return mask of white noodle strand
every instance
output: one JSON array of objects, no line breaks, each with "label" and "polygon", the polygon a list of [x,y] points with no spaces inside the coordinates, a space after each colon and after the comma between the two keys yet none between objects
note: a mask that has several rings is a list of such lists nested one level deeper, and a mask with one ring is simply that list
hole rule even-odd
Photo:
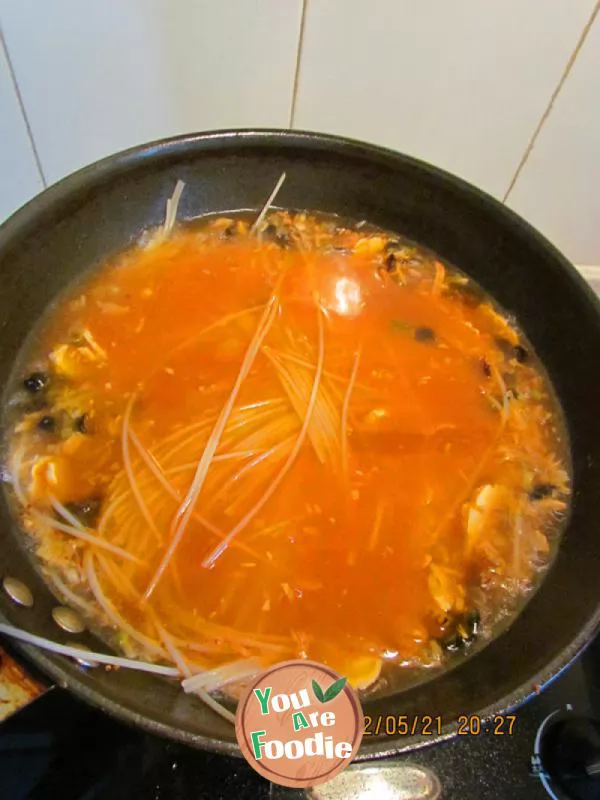
[{"label": "white noodle strand", "polygon": [[313,410],[315,406],[324,363],[324,336],[322,312],[320,305],[317,306],[318,316],[319,342],[317,364],[310,398],[303,424],[295,444],[282,468],[259,501],[246,514],[211,553],[202,562],[202,567],[211,568],[237,534],[244,529],[269,500],[283,480],[297,457],[306,437]]},{"label": "white noodle strand", "polygon": [[0,622],[0,633],[10,637],[55,653],[87,662],[96,662],[108,665],[152,673],[168,677],[179,677],[181,672],[177,668],[159,665],[90,651],[71,646],[63,645]]},{"label": "white noodle strand", "polygon": [[286,173],[283,172],[277,182],[261,211],[250,229],[250,234],[254,234],[260,226],[281,188],[286,178]]},{"label": "white noodle strand", "polygon": [[127,560],[140,564],[144,564],[140,559],[121,548],[108,542],[101,538],[90,533],[85,529],[75,527],[61,522],[45,515],[32,508],[31,513],[41,522],[51,528],[56,529],[87,542],[93,545],[104,549]]},{"label": "white noodle strand", "polygon": [[[193,674],[191,669],[188,663],[178,649],[173,640],[163,628],[159,626],[159,632],[167,649],[173,660],[178,666],[182,675],[186,675],[186,679],[192,679],[199,676]],[[213,698],[203,689],[200,688],[194,692],[211,710],[231,724],[235,724],[235,715]]]},{"label": "white noodle strand", "polygon": [[167,655],[164,649],[150,638],[143,635],[129,624],[116,610],[113,605],[106,597],[104,593],[97,577],[93,562],[93,554],[90,552],[85,555],[84,564],[87,578],[89,586],[96,600],[116,629],[124,632],[130,636],[135,641],[150,652],[158,656],[163,657]]},{"label": "white noodle strand", "polygon": [[165,222],[161,234],[161,239],[165,239],[169,237],[175,224],[179,205],[182,194],[185,187],[185,182],[178,180],[172,195],[167,201],[166,206]]},{"label": "white noodle strand", "polygon": [[266,307],[254,337],[248,348],[234,386],[211,434],[199,463],[193,481],[183,502],[176,513],[175,520],[178,520],[170,544],[144,594],[144,602],[149,599],[161,578],[181,540],[189,520],[194,510],[196,502],[203,486],[212,460],[242,385],[253,364],[265,337],[273,324],[278,308],[277,296],[273,295]]},{"label": "white noodle strand", "polygon": [[197,691],[199,689],[204,689],[208,691],[216,690],[235,681],[242,680],[253,676],[262,670],[261,663],[258,658],[254,657],[226,664],[220,667],[195,675],[186,677],[182,682],[182,687],[186,693]]},{"label": "white noodle strand", "polygon": [[52,508],[63,517],[65,521],[69,523],[78,530],[85,530],[79,519],[74,515],[61,503],[52,495],[48,495]]},{"label": "white noodle strand", "polygon": [[341,418],[341,440],[342,462],[344,470],[348,474],[348,439],[347,428],[350,400],[357,375],[361,354],[361,348],[359,348],[355,356],[353,365],[348,385],[344,397]]},{"label": "white noodle strand", "polygon": [[123,419],[121,437],[122,451],[124,468],[129,482],[130,488],[142,515],[146,523],[157,539],[159,543],[162,538],[151,515],[143,498],[136,480],[131,459],[129,443],[130,437],[130,421],[133,405],[136,399],[135,393],[128,402]]}]

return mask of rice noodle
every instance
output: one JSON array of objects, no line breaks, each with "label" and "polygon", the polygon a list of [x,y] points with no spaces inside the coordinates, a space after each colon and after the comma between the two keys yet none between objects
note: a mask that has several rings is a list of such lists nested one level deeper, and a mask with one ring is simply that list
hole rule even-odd
[{"label": "rice noodle", "polygon": [[[211,498],[211,505],[213,505],[225,494],[231,489],[233,485],[241,479],[245,475],[261,463],[269,458],[281,450],[286,449],[294,443],[294,436],[289,438],[275,445],[268,450],[255,457],[254,459],[245,465],[226,482],[222,486]],[[240,499],[239,495],[235,498],[238,503]]]},{"label": "rice noodle", "polygon": [[[137,436],[130,430],[130,434],[136,448],[151,472],[172,499],[179,503],[182,501],[181,494],[166,478],[166,474],[173,474],[188,469],[195,469],[198,463],[192,463],[171,469],[164,472],[156,459],[143,445]],[[221,538],[224,538],[225,533],[207,519],[195,511],[192,516],[209,531]],[[240,547],[254,557],[264,561],[260,554],[241,543]],[[217,456],[212,460],[217,460]]]},{"label": "rice noodle", "polygon": [[193,673],[188,663],[177,648],[172,638],[162,626],[163,625],[157,624],[157,629],[165,647],[173,661],[177,666],[181,674],[187,678],[193,676]]},{"label": "rice noodle", "polygon": [[196,342],[206,334],[215,329],[226,325],[238,319],[263,309],[264,305],[258,305],[228,314],[218,319],[190,337],[169,351],[162,361],[149,373],[148,378],[153,376],[161,369],[164,364],[170,357]]},{"label": "rice noodle", "polygon": [[128,401],[123,418],[121,438],[123,461],[124,468],[128,479],[131,491],[141,512],[144,519],[159,542],[161,541],[161,536],[140,492],[133,470],[130,453],[129,443],[130,435],[130,417],[136,397],[134,393]]},{"label": "rice noodle", "polygon": [[74,527],[80,530],[85,530],[79,519],[74,515],[52,495],[49,493],[48,498],[54,510],[58,513],[69,523]]},{"label": "rice noodle", "polygon": [[[231,434],[274,417],[278,417],[277,409],[268,408],[258,410],[250,416],[238,420],[236,412],[232,412],[230,419],[231,424],[227,425],[223,433],[223,443],[231,438]],[[278,406],[284,402],[279,401]]]},{"label": "rice noodle", "polygon": [[83,599],[69,588],[67,585],[55,571],[48,571],[46,574],[48,578],[55,586],[60,594],[72,605],[76,606],[92,619],[98,615],[98,609],[94,606]]},{"label": "rice noodle", "polygon": [[130,581],[116,565],[99,553],[97,553],[96,557],[104,573],[108,578],[114,587],[116,591],[128,598],[129,600],[137,603],[139,600],[139,594],[134,588]]},{"label": "rice noodle", "polygon": [[[268,408],[269,409],[260,410],[256,413],[238,418],[240,414],[239,410],[234,410],[231,415],[228,423],[224,430],[220,445],[225,446],[226,443],[231,443],[233,433],[240,430],[276,416],[276,409]],[[199,427],[197,433],[185,439],[174,446],[164,457],[164,462],[170,462],[175,454],[179,452],[190,444],[198,442],[198,432],[204,429],[209,430],[212,424],[213,426],[219,417],[215,417]]]},{"label": "rice noodle", "polygon": [[32,508],[31,513],[41,522],[51,528],[67,533],[76,538],[86,541],[95,546],[106,550],[125,559],[143,565],[143,561],[125,550],[93,534],[89,533],[87,529],[79,528],[63,523],[48,516]]},{"label": "rice noodle", "polygon": [[[178,666],[182,675],[191,680],[195,677],[188,663],[177,648],[172,638],[162,627],[159,627],[159,631],[165,645],[173,660]],[[219,703],[201,688],[199,688],[193,692],[213,711],[228,722],[235,725],[235,715],[225,707]]]},{"label": "rice noodle", "polygon": [[182,687],[186,693],[204,689],[208,691],[215,690],[233,682],[254,676],[262,669],[261,662],[256,656],[249,658],[226,664],[211,670],[205,671],[199,674],[188,677],[182,681]]},{"label": "rice noodle", "polygon": [[[307,434],[318,458],[321,463],[326,463],[329,457],[331,461],[335,460],[339,450],[339,415],[322,381],[321,383]],[[286,366],[265,347],[265,354],[274,366],[281,383],[292,406],[301,422],[306,412],[312,387],[312,382],[305,370],[295,365]]]},{"label": "rice noodle", "polygon": [[27,632],[4,623],[0,623],[0,633],[18,640],[56,653],[87,662],[95,662],[107,665],[147,672],[168,677],[179,677],[180,671],[176,668],[95,652],[71,646],[63,645]]},{"label": "rice noodle", "polygon": [[234,452],[215,455],[212,462],[217,462],[236,459],[239,460],[257,455],[256,450],[248,450],[244,451]]},{"label": "rice noodle", "polygon": [[160,240],[168,238],[171,234],[176,221],[177,213],[181,196],[185,187],[185,183],[181,180],[178,180],[176,184],[175,188],[171,197],[167,199],[165,219],[163,227],[160,236]]},{"label": "rice noodle", "polygon": [[[276,373],[293,409],[301,422],[304,418],[308,402],[298,381],[294,381],[288,369],[267,349],[263,351],[275,368]],[[315,431],[315,425],[309,426],[307,434],[313,446],[316,456],[322,464],[326,462],[326,450],[322,443],[318,427]],[[315,412],[313,419],[317,416]]]},{"label": "rice noodle", "polygon": [[[162,463],[170,463],[173,459],[174,455],[193,442],[198,442],[198,433],[203,430],[208,430],[218,420],[218,415],[212,415],[207,418],[179,430],[162,440],[150,456],[158,458],[160,453]],[[271,416],[275,416],[276,408],[285,405],[283,397],[269,400],[246,405],[234,410],[231,415],[230,420],[224,432],[223,441],[234,431],[247,425]],[[248,416],[247,412],[260,411],[261,415]],[[170,449],[165,452],[167,445],[173,445]]]},{"label": "rice noodle", "polygon": [[290,435],[296,434],[300,426],[296,412],[289,413],[286,407],[285,412],[280,413],[273,419],[267,422],[257,429],[249,433],[242,440],[235,443],[236,446],[244,449],[257,449],[262,451],[266,448],[274,441],[280,441]]},{"label": "rice noodle", "polygon": [[155,655],[162,657],[167,655],[164,649],[157,642],[142,634],[134,628],[118,613],[113,605],[105,595],[100,585],[93,563],[93,553],[89,552],[85,555],[84,564],[88,583],[95,598],[104,611],[107,617],[116,628],[125,632],[142,646]]},{"label": "rice noodle", "polygon": [[[267,349],[285,361],[289,361],[295,363],[308,369],[314,371],[316,365],[309,361],[298,356],[271,346],[262,348],[267,351]],[[347,379],[339,375],[328,370],[323,369],[323,377],[335,382],[347,385]],[[360,388],[367,391],[373,392],[374,390],[362,383],[356,382],[353,388]]]},{"label": "rice noodle", "polygon": [[[189,426],[163,440],[155,449],[152,455],[156,458],[160,457],[162,463],[168,463],[174,460],[174,456],[186,447],[192,443],[201,442],[199,435],[204,432],[208,432],[217,419],[216,417],[212,417]],[[173,446],[165,451],[166,445],[175,442]],[[185,433],[186,437],[179,441],[178,438]]]},{"label": "rice noodle", "polygon": [[117,508],[123,504],[127,497],[127,493],[123,493],[114,499],[102,513],[98,522],[97,531],[99,536],[103,536],[107,526],[108,522]]},{"label": "rice noodle", "polygon": [[283,172],[274,187],[261,211],[249,231],[252,236],[257,231],[264,219],[277,195],[286,178],[286,173]]},{"label": "rice noodle", "polygon": [[315,405],[320,383],[324,360],[324,336],[322,312],[321,307],[317,303],[317,314],[319,334],[319,339],[317,363],[311,395],[303,424],[294,446],[282,468],[271,484],[257,503],[234,527],[225,538],[202,562],[202,567],[211,568],[237,534],[244,529],[268,501],[277,489],[287,474],[296,459],[305,439],[313,410]]},{"label": "rice noodle", "polygon": [[348,435],[347,430],[350,399],[355,382],[359,365],[362,349],[360,346],[356,353],[350,377],[343,401],[341,416],[341,440],[342,462],[343,468],[347,477],[348,473]]},{"label": "rice noodle", "polygon": [[193,692],[202,700],[202,702],[217,714],[227,721],[234,725],[236,720],[235,715],[217,701],[207,692],[201,689],[198,689]]},{"label": "rice noodle", "polygon": [[165,648],[183,676],[188,677],[204,673],[204,668],[193,662],[185,658],[177,646],[180,642],[170,635],[159,622],[155,619],[156,628],[164,644]]},{"label": "rice noodle", "polygon": [[201,459],[189,490],[183,502],[175,515],[171,542],[147,588],[143,598],[145,602],[149,599],[161,578],[181,540],[203,485],[214,454],[243,382],[251,368],[262,343],[274,321],[278,308],[278,302],[277,295],[273,295],[264,312],[254,337],[248,348],[236,381],[229,397],[212,432]]}]

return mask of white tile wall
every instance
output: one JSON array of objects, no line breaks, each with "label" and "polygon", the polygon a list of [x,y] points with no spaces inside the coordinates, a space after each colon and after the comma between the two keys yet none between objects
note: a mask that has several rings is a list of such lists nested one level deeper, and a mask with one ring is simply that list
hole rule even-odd
[{"label": "white tile wall", "polygon": [[[296,127],[318,129],[381,143],[442,166],[502,197],[596,0],[504,0],[496,3],[477,0],[307,0],[108,0],[93,3],[76,0],[0,0],[0,21],[43,170],[49,182],[116,150],[165,135],[224,127],[288,126],[290,118],[302,9],[305,5],[305,27],[294,121]],[[600,16],[508,201],[550,237],[575,263],[600,264],[600,43]],[[42,187],[4,54],[0,49],[0,220]]]},{"label": "white tile wall", "polygon": [[13,84],[5,52],[0,38],[0,223],[20,206],[42,189],[42,182],[37,168],[24,121]]},{"label": "white tile wall", "polygon": [[575,263],[600,265],[600,16],[592,28],[569,77],[509,198],[509,205],[528,219],[552,240]]},{"label": "white tile wall", "polygon": [[320,129],[380,143],[424,159],[460,175],[496,195],[503,195],[531,134],[594,5],[594,0],[503,0],[499,3],[474,0],[308,0],[301,73],[295,122],[297,127]]},{"label": "white tile wall", "polygon": [[302,0],[95,0],[0,0],[0,20],[44,169],[50,182],[93,160],[120,149],[161,136],[220,127],[265,126],[287,126],[289,118]]}]

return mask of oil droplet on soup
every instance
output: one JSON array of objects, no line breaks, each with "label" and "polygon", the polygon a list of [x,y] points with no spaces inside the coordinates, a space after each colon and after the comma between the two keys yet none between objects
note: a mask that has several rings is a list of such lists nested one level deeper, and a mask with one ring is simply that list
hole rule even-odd
[{"label": "oil droplet on soup", "polygon": [[82,605],[127,654],[168,660],[176,652],[195,669],[224,667],[227,680],[242,678],[251,668],[295,657],[309,657],[332,666],[359,688],[388,686],[404,674],[423,674],[490,639],[498,620],[510,618],[550,561],[569,499],[567,448],[560,412],[547,378],[528,343],[476,284],[428,251],[380,230],[354,227],[332,218],[276,211],[269,213],[256,234],[244,218],[210,218],[175,230],[169,239],[129,249],[80,283],[50,311],[19,375],[9,466],[25,529],[58,596]]}]

